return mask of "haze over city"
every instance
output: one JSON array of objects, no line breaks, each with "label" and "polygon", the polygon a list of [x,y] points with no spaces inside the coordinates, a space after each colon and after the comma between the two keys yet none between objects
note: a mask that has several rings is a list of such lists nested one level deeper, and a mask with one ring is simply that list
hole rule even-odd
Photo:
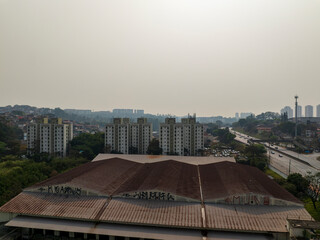
[{"label": "haze over city", "polygon": [[149,113],[184,115],[188,113],[197,113],[197,116],[210,116],[214,115],[233,116],[235,112],[252,112],[258,114],[265,111],[279,112],[284,105],[294,106],[294,95],[299,94],[299,105],[316,105],[320,103],[319,91],[320,85],[320,25],[320,0],[300,1],[295,0],[271,1],[229,0],[225,1],[165,0],[158,1],[128,0],[93,1],[75,0],[66,1],[14,0],[0,0],[0,100],[1,106],[19,104],[25,104],[41,107],[54,107],[98,110],[111,110],[115,108],[126,108],[143,109]]}]

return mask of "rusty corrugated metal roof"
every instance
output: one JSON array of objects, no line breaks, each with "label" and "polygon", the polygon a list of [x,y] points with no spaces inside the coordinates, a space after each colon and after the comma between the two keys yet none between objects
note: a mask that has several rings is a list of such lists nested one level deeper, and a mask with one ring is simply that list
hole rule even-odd
[{"label": "rusty corrugated metal roof", "polygon": [[[178,240],[176,239],[185,240],[203,240],[200,230],[185,229],[167,228],[158,228],[151,226],[141,226],[116,224],[100,222],[92,222],[71,220],[52,218],[48,218],[25,216],[18,216],[6,224],[6,226],[23,228],[44,229],[59,231],[70,232],[97,234],[101,235],[118,236],[141,239]],[[216,236],[214,239],[216,240]]]},{"label": "rusty corrugated metal roof", "polygon": [[145,164],[140,168],[138,169],[136,173],[119,187],[112,195],[116,195],[121,193],[130,192],[150,190],[158,190],[171,193],[180,196],[193,199],[200,201],[201,200],[199,182],[197,170],[197,166],[193,165],[170,160],[166,161],[149,164]]},{"label": "rusty corrugated metal roof", "polygon": [[79,197],[71,196],[67,197],[56,194],[33,193],[23,192],[7,203],[0,208],[1,212],[17,213],[25,215],[79,219],[100,221],[137,224],[170,226],[200,228],[201,226],[201,205],[198,203],[192,203],[182,202],[146,200],[126,199],[112,199],[109,203],[107,198],[94,196],[95,197],[83,196]]},{"label": "rusty corrugated metal roof", "polygon": [[287,232],[286,225],[286,219],[290,216],[298,219],[301,218],[307,218],[311,219],[311,217],[307,211],[303,207],[295,206],[261,206],[239,205],[208,204],[205,205],[207,220],[207,225],[209,229],[241,231],[271,232]]},{"label": "rusty corrugated metal roof", "polygon": [[[63,219],[73,219],[90,221],[152,226],[171,227],[197,229],[203,228],[202,222],[201,207],[201,203],[196,203],[165,201],[130,199],[113,199],[109,200],[105,197],[91,196],[80,196],[82,197],[71,196],[67,197],[56,194],[33,193],[23,192],[0,208],[0,212],[15,213],[22,215],[45,217],[53,217]],[[222,204],[204,204],[206,216],[205,229],[230,231],[269,232],[287,232],[285,227],[287,218],[306,219],[312,219],[304,207],[276,206],[227,205]]]},{"label": "rusty corrugated metal roof", "polygon": [[59,184],[63,184],[88,189],[99,194],[109,196],[118,196],[124,193],[140,191],[151,191],[155,190],[159,191],[168,192],[187,199],[188,198],[197,201],[201,201],[201,196],[197,168],[199,168],[202,191],[204,201],[212,201],[215,199],[226,198],[233,195],[248,194],[258,194],[275,198],[303,205],[300,201],[256,168],[231,162],[222,162],[198,166],[171,160],[143,164],[118,158],[107,159],[88,163],[35,185],[28,189],[33,189],[38,187]]},{"label": "rusty corrugated metal roof", "polygon": [[110,195],[123,184],[123,182],[135,174],[137,170],[143,166],[143,164],[138,163],[118,158],[114,158],[105,161],[91,162],[85,164],[46,180],[34,185],[26,189],[30,189],[37,188],[43,186],[63,184],[75,186],[87,189],[91,189],[93,192],[97,192],[103,194]]},{"label": "rusty corrugated metal roof", "polygon": [[73,196],[66,197],[55,194],[33,193],[26,192],[22,192],[10,201],[2,206],[0,210],[2,212],[16,213],[26,215],[37,215],[51,217],[82,219],[91,220],[96,219],[97,216],[102,207],[106,205],[108,199],[99,197],[81,196],[81,198]]},{"label": "rusty corrugated metal roof", "polygon": [[201,179],[202,189],[204,201],[209,201],[215,199],[223,198],[234,195],[247,194],[254,193],[273,197],[302,205],[302,202],[300,201],[257,168],[245,165],[227,162],[220,162],[220,163],[201,165],[199,166]]},{"label": "rusty corrugated metal roof", "polygon": [[125,223],[151,225],[160,225],[174,227],[183,227],[200,228],[202,227],[201,212],[201,205],[198,203],[193,203],[181,202],[145,200],[125,199],[112,199],[102,214],[100,218],[101,221]]}]

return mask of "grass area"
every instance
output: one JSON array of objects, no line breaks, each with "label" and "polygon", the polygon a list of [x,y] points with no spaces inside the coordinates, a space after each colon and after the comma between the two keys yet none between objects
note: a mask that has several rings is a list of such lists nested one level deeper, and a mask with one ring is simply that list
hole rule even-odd
[{"label": "grass area", "polygon": [[285,180],[284,178],[275,172],[268,168],[268,169],[265,170],[265,173],[270,176],[275,180]]},{"label": "grass area", "polygon": [[305,208],[309,213],[316,221],[320,221],[320,203],[318,200],[316,203],[317,210],[316,208],[315,210],[312,202],[310,198],[307,198],[303,200],[305,207]]}]

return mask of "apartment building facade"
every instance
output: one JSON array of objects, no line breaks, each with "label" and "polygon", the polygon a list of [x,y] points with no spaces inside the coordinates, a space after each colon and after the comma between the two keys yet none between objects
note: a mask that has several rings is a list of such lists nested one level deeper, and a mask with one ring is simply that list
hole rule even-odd
[{"label": "apartment building facade", "polygon": [[152,138],[152,124],[147,122],[147,118],[138,118],[136,123],[132,123],[129,118],[114,118],[112,123],[106,125],[105,134],[105,142],[106,152],[117,152],[125,154],[146,154],[149,145]]},{"label": "apartment building facade", "polygon": [[282,110],[281,108],[280,114],[282,115],[286,113],[288,118],[292,118],[293,116],[293,109],[289,106],[285,106]]},{"label": "apartment building facade", "polygon": [[175,154],[183,156],[195,156],[200,155],[200,150],[203,150],[204,146],[204,142],[203,125],[196,122],[196,117],[189,117],[181,119],[181,123],[176,123],[176,118],[166,118],[164,123],[160,124],[159,135],[160,133],[160,148],[162,148],[162,153],[165,155]]},{"label": "apartment building facade", "polygon": [[313,117],[313,106],[311,105],[306,105],[305,108],[305,117]]},{"label": "apartment building facade", "polygon": [[27,144],[28,154],[41,153],[46,153],[54,155],[60,157],[66,157],[68,144],[73,138],[73,127],[72,123],[66,124],[63,123],[61,118],[41,118],[34,123],[30,123],[27,127]]}]

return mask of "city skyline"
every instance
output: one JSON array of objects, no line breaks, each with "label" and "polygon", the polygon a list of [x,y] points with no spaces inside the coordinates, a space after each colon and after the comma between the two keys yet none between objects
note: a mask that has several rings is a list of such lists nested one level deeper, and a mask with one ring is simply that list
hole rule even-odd
[{"label": "city skyline", "polygon": [[117,108],[144,109],[146,113],[173,114],[180,116],[195,113],[199,116],[208,116],[219,115],[233,117],[236,112],[251,112],[258,114],[267,110],[277,112],[284,106],[294,107],[294,95],[299,94],[299,105],[318,105],[320,101],[318,90],[320,86],[320,74],[319,70],[320,56],[320,2],[315,0],[301,2],[297,0],[271,1],[242,1],[230,0],[226,1],[190,0],[138,1],[118,0],[103,1],[71,0],[67,2],[30,0],[26,1],[16,1],[0,0],[0,84],[0,102],[2,106],[18,104],[56,108],[89,109],[99,111]]}]

